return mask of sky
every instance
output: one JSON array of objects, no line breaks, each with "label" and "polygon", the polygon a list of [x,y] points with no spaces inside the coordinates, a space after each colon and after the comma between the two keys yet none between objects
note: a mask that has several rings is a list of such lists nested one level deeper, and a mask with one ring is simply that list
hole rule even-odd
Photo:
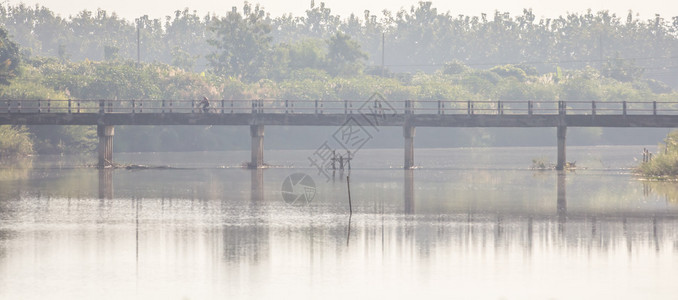
[{"label": "sky", "polygon": [[[454,15],[462,14],[466,15],[477,16],[482,13],[493,14],[495,10],[502,12],[508,12],[512,15],[522,14],[523,8],[531,8],[538,18],[552,18],[571,12],[581,13],[590,8],[594,11],[608,10],[624,18],[630,9],[642,19],[654,18],[655,13],[660,13],[665,19],[670,20],[672,16],[678,16],[678,1],[656,0],[635,1],[627,0],[563,0],[559,1],[539,0],[525,0],[521,1],[501,0],[454,1],[444,0],[433,0],[433,5],[441,12],[449,11]],[[126,0],[44,0],[30,1],[4,0],[4,4],[16,5],[22,3],[29,5],[39,4],[50,9],[63,17],[75,15],[84,9],[94,11],[99,8],[103,9],[109,12],[115,12],[121,17],[131,20],[139,16],[148,15],[153,18],[161,18],[168,15],[173,15],[174,11],[186,8],[197,11],[199,15],[204,15],[209,12],[222,16],[234,6],[242,8],[243,0],[174,0],[152,1]],[[365,9],[369,9],[374,14],[380,17],[383,9],[397,11],[403,8],[408,9],[413,5],[417,5],[418,0],[378,0],[374,1],[356,0],[325,0],[326,6],[332,9],[332,13],[346,18],[352,13],[362,16]],[[310,7],[311,0],[258,0],[253,0],[249,3],[259,3],[274,17],[287,13],[291,13],[296,16],[303,15],[306,9]],[[322,1],[316,0],[316,5]]]}]

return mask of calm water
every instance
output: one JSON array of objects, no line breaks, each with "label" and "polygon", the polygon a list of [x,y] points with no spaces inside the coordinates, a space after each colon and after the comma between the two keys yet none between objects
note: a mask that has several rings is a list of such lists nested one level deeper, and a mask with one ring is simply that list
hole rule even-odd
[{"label": "calm water", "polygon": [[[253,172],[237,167],[249,158],[249,151],[234,152],[114,154],[117,162],[172,166],[176,169],[100,171],[82,166],[95,159],[78,157],[42,157],[20,164],[0,167],[0,299],[221,299],[232,298],[341,299],[382,298],[545,299],[675,299],[678,270],[678,183],[643,182],[630,173],[643,147],[568,147],[568,159],[577,161],[578,170],[562,173],[529,169],[533,158],[555,159],[554,148],[514,148],[416,149],[418,170],[402,171],[402,149],[359,151],[350,174],[353,215],[349,218],[346,172],[328,180],[307,165],[312,151],[266,151],[266,162],[278,167]],[[315,195],[310,205],[288,205],[280,193],[286,176],[299,172],[310,174],[315,181]]]}]

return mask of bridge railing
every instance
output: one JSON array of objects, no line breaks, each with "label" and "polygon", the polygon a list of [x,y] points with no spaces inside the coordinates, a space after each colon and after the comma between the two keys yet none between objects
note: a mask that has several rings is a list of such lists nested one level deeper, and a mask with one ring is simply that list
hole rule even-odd
[{"label": "bridge railing", "polygon": [[[582,115],[678,115],[678,102],[660,101],[587,101],[583,100],[573,101],[477,101],[427,100],[416,101],[412,100],[387,101],[343,100],[278,100],[258,99],[256,100],[211,100],[207,112],[222,114],[252,114],[262,113],[285,114],[404,114],[451,115],[555,115],[559,114]],[[199,100],[2,100],[0,104],[0,113],[18,114],[23,113],[66,113],[75,114],[80,113],[117,114],[172,113],[204,113]]]}]

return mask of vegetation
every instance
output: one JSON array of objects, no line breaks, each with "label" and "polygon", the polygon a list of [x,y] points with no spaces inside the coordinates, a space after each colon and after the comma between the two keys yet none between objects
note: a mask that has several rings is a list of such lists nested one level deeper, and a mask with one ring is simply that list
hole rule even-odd
[{"label": "vegetation", "polygon": [[648,161],[642,163],[637,170],[644,176],[655,178],[674,179],[678,178],[678,131],[674,130],[669,133],[665,139],[663,144],[659,144],[659,153],[653,157]]},{"label": "vegetation", "polygon": [[0,159],[11,157],[24,156],[33,152],[33,143],[25,127],[15,127],[8,125],[0,126]]},{"label": "vegetation", "polygon": [[559,17],[538,19],[535,12],[526,8],[520,16],[497,11],[492,15],[470,16],[438,11],[433,3],[424,1],[400,11],[366,12],[362,15],[339,16],[323,3],[312,3],[303,15],[270,16],[263,7],[245,2],[241,10],[234,8],[222,17],[211,14],[201,16],[187,8],[163,19],[151,19],[145,16],[135,20],[125,20],[106,10],[83,11],[74,16],[62,17],[45,7],[7,4],[0,6],[0,21],[19,45],[32,54],[76,61],[100,61],[109,58],[137,60],[136,30],[141,34],[141,61],[167,64],[198,72],[210,70],[255,81],[263,77],[271,79],[280,62],[274,54],[304,41],[312,40],[316,51],[327,52],[328,41],[340,33],[349,37],[366,53],[365,64],[372,66],[381,66],[383,45],[385,65],[391,72],[402,73],[431,72],[457,60],[468,66],[486,69],[505,64],[522,64],[533,68],[540,73],[555,72],[556,68],[575,69],[593,66],[602,74],[616,79],[631,80],[641,73],[650,78],[662,81],[674,86],[678,85],[678,62],[674,56],[678,42],[678,17],[656,15],[653,19],[641,20],[631,11],[623,17],[605,11],[566,14]]},{"label": "vegetation", "polygon": [[18,51],[18,45],[9,39],[7,31],[4,29],[0,28],[0,84],[5,85],[9,85],[9,80],[15,77],[17,69],[19,65],[20,59]]},{"label": "vegetation", "polygon": [[530,168],[534,170],[544,170],[556,168],[555,167],[551,162],[549,162],[547,158],[543,157],[539,157],[537,158],[533,158],[532,160],[532,164]]}]

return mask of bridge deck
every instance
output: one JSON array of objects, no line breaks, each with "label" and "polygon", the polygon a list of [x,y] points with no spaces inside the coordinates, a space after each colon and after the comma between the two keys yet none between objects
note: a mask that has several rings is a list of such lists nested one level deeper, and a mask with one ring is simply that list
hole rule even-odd
[{"label": "bridge deck", "polygon": [[553,127],[557,126],[578,127],[678,127],[678,102],[657,102],[535,101],[388,101],[381,98],[371,98],[366,101],[354,101],[342,100],[336,101],[248,100],[221,100],[213,101],[208,113],[202,113],[196,101],[158,100],[18,100],[0,102],[0,124],[25,125],[268,125],[293,126],[339,126],[352,119],[361,125],[376,126],[457,127]]},{"label": "bridge deck", "polygon": [[388,126],[441,127],[554,127],[558,126],[577,127],[656,127],[665,128],[678,127],[678,115],[487,115],[396,114],[392,115],[357,114],[290,114],[268,113],[235,113],[231,114],[207,113],[109,113],[102,114],[94,113],[0,113],[0,125],[231,125],[235,126],[258,125],[297,126],[340,126],[352,119],[361,125]]}]

